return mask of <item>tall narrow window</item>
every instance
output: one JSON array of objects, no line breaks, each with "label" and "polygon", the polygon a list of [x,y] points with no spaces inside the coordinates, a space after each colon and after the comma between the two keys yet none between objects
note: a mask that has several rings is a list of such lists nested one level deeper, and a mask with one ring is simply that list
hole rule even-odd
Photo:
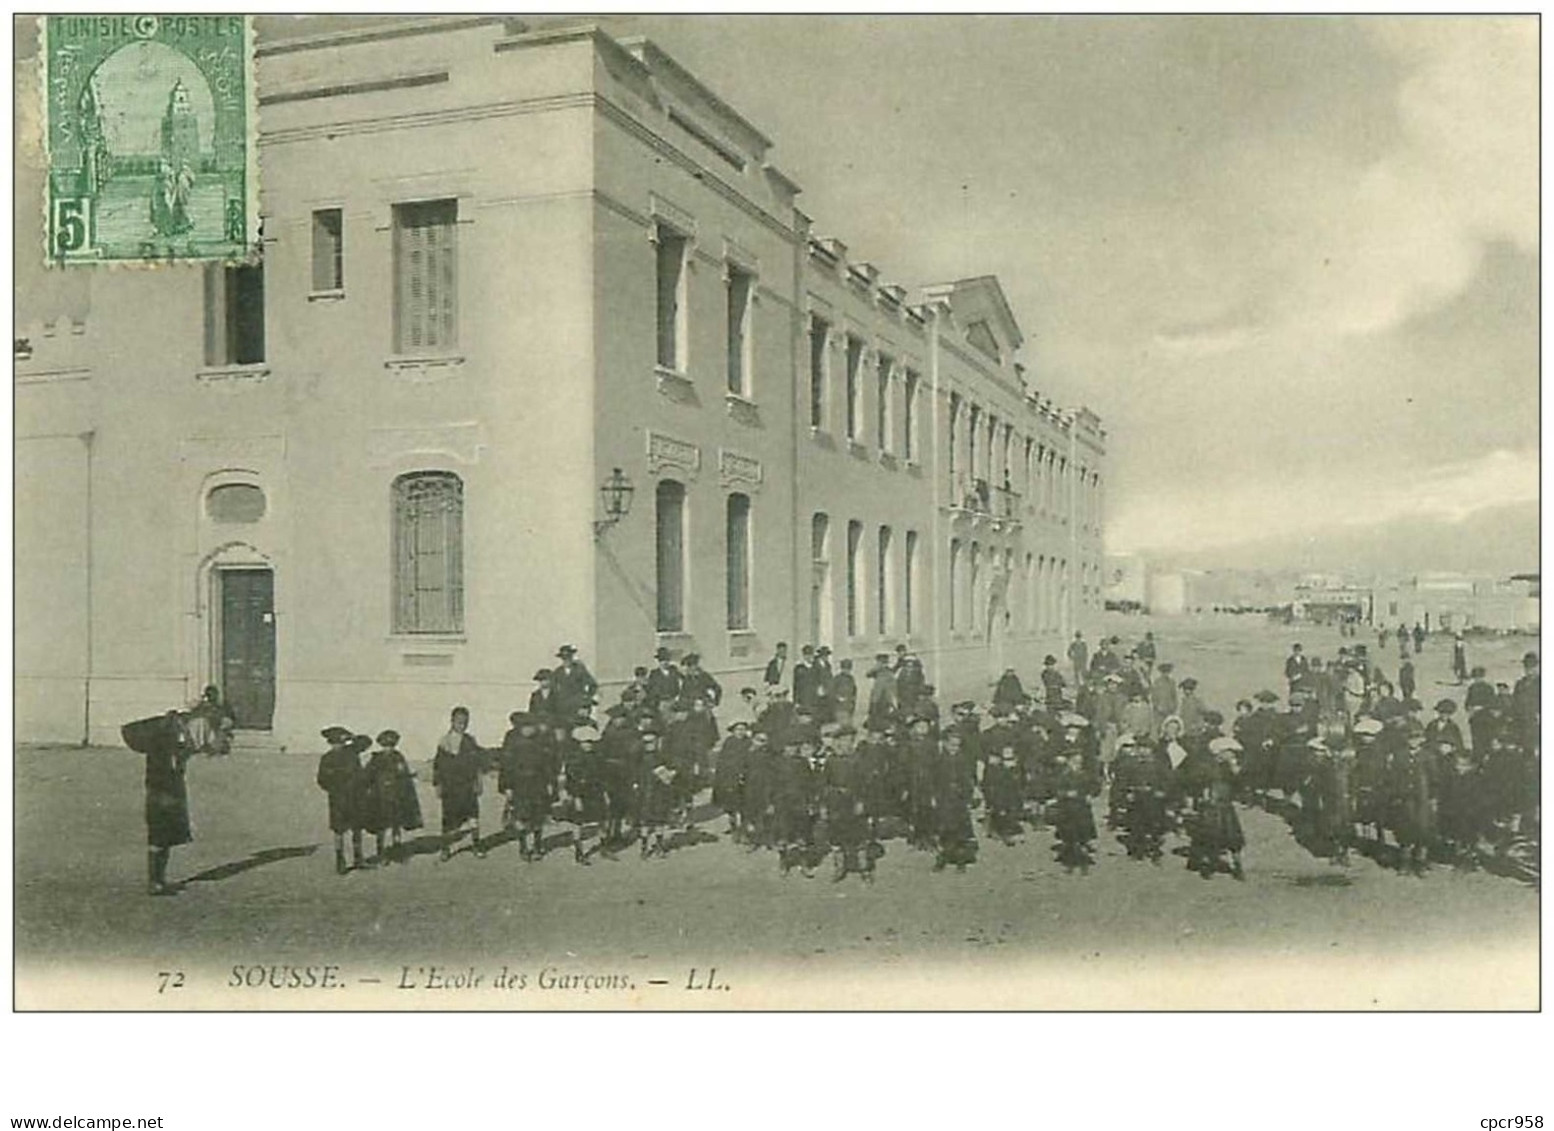
[{"label": "tall narrow window", "polygon": [[860,591],[860,559],[862,551],[862,523],[853,519],[848,523],[846,572],[847,630],[849,636],[859,636],[862,631],[862,595]]},{"label": "tall narrow window", "polygon": [[727,597],[727,627],[731,630],[748,630],[750,626],[750,498],[743,493],[733,493],[728,497],[726,523]]},{"label": "tall narrow window", "polygon": [[967,626],[974,631],[979,630],[981,623],[980,594],[981,579],[981,548],[979,542],[972,542],[970,549],[968,588],[968,605]]},{"label": "tall narrow window", "polygon": [[395,350],[405,354],[426,353],[449,349],[457,345],[456,297],[457,287],[457,201],[452,199],[394,205]]},{"label": "tall narrow window", "polygon": [[394,575],[394,630],[399,633],[455,633],[463,631],[463,562],[462,529],[463,487],[461,479],[451,472],[429,471],[400,475],[393,483],[395,568]]},{"label": "tall narrow window", "polygon": [[903,630],[908,636],[916,632],[916,595],[918,566],[917,562],[918,544],[918,536],[916,531],[910,530],[906,532],[904,548],[903,620]]},{"label": "tall narrow window", "polygon": [[878,531],[875,592],[876,632],[883,637],[891,631],[892,596],[894,587],[890,570],[890,560],[892,545],[892,532],[890,526],[881,526]]},{"label": "tall narrow window", "polygon": [[247,266],[212,266],[205,274],[205,300],[206,362],[210,365],[241,365],[262,363],[265,359],[265,293],[263,264]]},{"label": "tall narrow window", "polygon": [[822,429],[826,427],[827,376],[828,370],[827,355],[830,327],[824,319],[815,316],[811,321],[809,337],[810,401],[810,423],[813,428]]},{"label": "tall narrow window", "polygon": [[684,236],[661,223],[656,229],[657,365],[679,372],[685,371],[685,263],[688,242]]},{"label": "tall narrow window", "polygon": [[920,379],[915,371],[907,370],[904,383],[903,412],[903,456],[909,463],[918,459],[916,434],[917,430],[917,403]]},{"label": "tall narrow window", "polygon": [[950,546],[949,569],[949,599],[947,605],[949,630],[953,632],[959,629],[962,619],[961,575],[963,571],[962,554],[962,543],[957,539],[952,539]]},{"label": "tall narrow window", "polygon": [[1025,627],[1027,631],[1034,631],[1038,628],[1037,613],[1035,560],[1034,555],[1027,553],[1025,560],[1024,595],[1025,615]]},{"label": "tall narrow window", "polygon": [[969,412],[967,474],[971,480],[979,479],[978,440],[981,424],[981,411],[978,406],[972,405]]},{"label": "tall narrow window", "polygon": [[656,490],[657,629],[661,632],[680,632],[684,630],[685,552],[685,506],[686,494],[684,485],[674,480],[660,480]]},{"label": "tall narrow window", "polygon": [[881,353],[878,360],[877,373],[877,391],[875,419],[876,445],[881,452],[889,452],[894,448],[891,439],[891,359]]},{"label": "tall narrow window", "polygon": [[846,339],[845,359],[846,439],[855,441],[860,438],[862,409],[862,382],[860,372],[864,342],[860,339],[849,334]]},{"label": "tall narrow window", "polygon": [[315,210],[312,214],[312,290],[316,293],[339,291],[343,289],[343,233],[342,210],[337,208]]},{"label": "tall narrow window", "polygon": [[749,363],[751,355],[749,348],[749,325],[754,278],[749,272],[730,266],[727,275],[726,299],[727,303],[726,320],[727,390],[735,395],[748,397],[750,393]]},{"label": "tall narrow window", "polygon": [[951,480],[952,501],[958,505],[960,499],[955,497],[956,485],[956,476],[959,464],[957,448],[961,402],[959,395],[951,393],[949,407],[947,464]]}]

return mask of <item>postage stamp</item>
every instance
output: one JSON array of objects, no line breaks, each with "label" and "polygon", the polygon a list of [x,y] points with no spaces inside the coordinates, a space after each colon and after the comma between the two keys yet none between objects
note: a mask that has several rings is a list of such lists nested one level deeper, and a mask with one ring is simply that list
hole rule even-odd
[{"label": "postage stamp", "polygon": [[47,260],[50,264],[238,260],[250,258],[257,246],[259,222],[252,22],[243,15],[50,15],[42,18],[43,102],[46,155]]}]

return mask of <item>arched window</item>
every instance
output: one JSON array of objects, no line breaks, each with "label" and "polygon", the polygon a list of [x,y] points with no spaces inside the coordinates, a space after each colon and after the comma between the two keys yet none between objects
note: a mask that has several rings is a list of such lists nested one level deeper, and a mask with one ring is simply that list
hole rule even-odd
[{"label": "arched window", "polygon": [[1025,630],[1034,632],[1038,629],[1037,613],[1036,574],[1035,558],[1033,554],[1027,553],[1025,560],[1024,590],[1023,595],[1025,607]]},{"label": "arched window", "polygon": [[863,622],[862,598],[859,583],[862,531],[862,523],[855,519],[848,522],[847,535],[846,586],[847,612],[847,632],[849,636],[861,635]]},{"label": "arched window", "polygon": [[743,493],[734,493],[728,496],[726,522],[727,601],[727,627],[732,630],[748,630],[750,625],[750,498]]},{"label": "arched window", "polygon": [[657,587],[657,629],[661,632],[680,632],[684,630],[685,566],[685,509],[686,492],[683,483],[666,479],[659,482],[656,489],[656,565]]},{"label": "arched window", "polygon": [[401,475],[393,483],[394,591],[394,631],[401,633],[457,633],[463,631],[462,513],[463,484],[454,472],[426,471]]},{"label": "arched window", "polygon": [[224,524],[252,524],[262,519],[266,511],[266,499],[263,491],[258,485],[243,483],[227,483],[211,488],[206,497],[206,511],[212,522]]},{"label": "arched window", "polygon": [[918,546],[918,536],[916,531],[910,530],[906,532],[904,551],[903,620],[903,631],[910,636],[916,631],[916,594],[918,566],[917,560]]}]

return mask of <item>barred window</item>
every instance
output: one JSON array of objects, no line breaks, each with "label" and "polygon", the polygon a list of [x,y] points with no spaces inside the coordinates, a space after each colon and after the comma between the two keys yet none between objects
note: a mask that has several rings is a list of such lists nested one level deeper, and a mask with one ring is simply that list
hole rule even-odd
[{"label": "barred window", "polygon": [[456,299],[457,285],[457,200],[452,199],[394,205],[395,351],[404,354],[427,353],[450,349],[457,345]]},{"label": "barred window", "polygon": [[395,555],[394,630],[400,633],[454,633],[463,632],[463,558],[462,535],[463,483],[456,473],[429,471],[402,475],[393,482]]}]

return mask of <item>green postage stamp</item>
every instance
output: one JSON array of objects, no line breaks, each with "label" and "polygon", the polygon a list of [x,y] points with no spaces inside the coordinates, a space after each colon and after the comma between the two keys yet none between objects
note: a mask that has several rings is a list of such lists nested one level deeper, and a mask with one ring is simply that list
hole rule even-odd
[{"label": "green postage stamp", "polygon": [[50,264],[244,260],[256,253],[259,227],[252,22],[243,15],[50,15],[42,18],[44,133],[46,152],[47,258]]}]

